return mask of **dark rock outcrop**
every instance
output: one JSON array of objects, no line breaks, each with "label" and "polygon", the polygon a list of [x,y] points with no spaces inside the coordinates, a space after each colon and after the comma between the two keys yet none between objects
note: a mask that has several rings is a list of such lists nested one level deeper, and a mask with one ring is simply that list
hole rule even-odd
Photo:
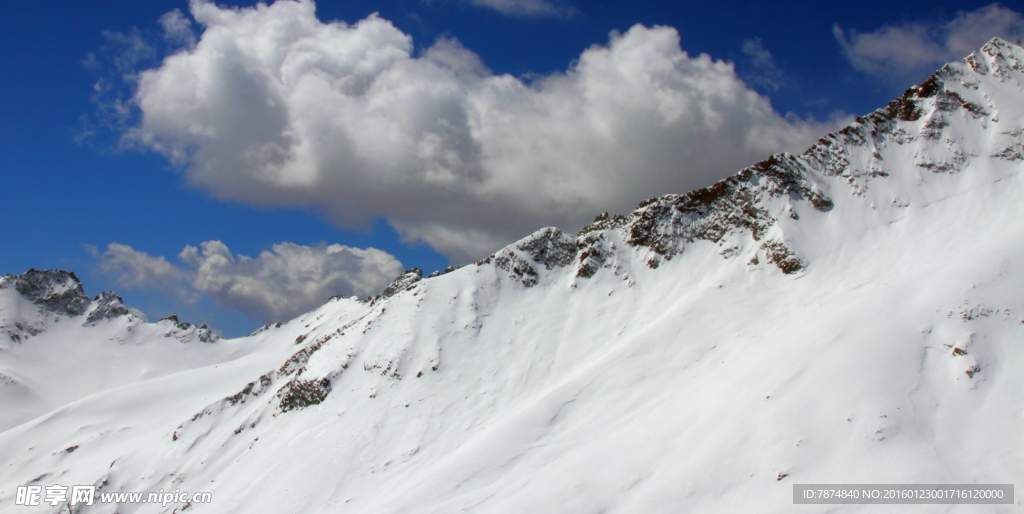
[{"label": "dark rock outcrop", "polygon": [[66,316],[77,316],[83,314],[88,308],[91,302],[90,298],[85,294],[80,280],[74,273],[62,270],[41,270],[31,269],[21,275],[6,275],[0,279],[0,289],[13,288],[26,298],[47,311]]}]

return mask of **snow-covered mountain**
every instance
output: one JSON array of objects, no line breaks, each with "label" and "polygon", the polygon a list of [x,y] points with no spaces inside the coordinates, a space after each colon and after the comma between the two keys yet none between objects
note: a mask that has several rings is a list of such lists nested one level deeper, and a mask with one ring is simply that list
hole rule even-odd
[{"label": "snow-covered mountain", "polygon": [[[1023,483],[1024,479],[1024,115],[1024,49],[997,39],[962,61],[950,64],[887,106],[826,137],[802,155],[778,154],[706,189],[647,200],[628,216],[602,215],[575,236],[545,228],[477,263],[426,278],[412,269],[371,301],[340,298],[287,323],[269,326],[246,338],[209,343],[168,335],[168,323],[145,324],[108,295],[89,301],[73,276],[7,277],[0,287],[1,312],[9,338],[0,351],[3,403],[19,406],[0,439],[0,512],[364,512],[821,512],[827,509],[792,505],[793,483]],[[101,492],[175,490],[212,493],[212,503],[15,506],[16,488],[27,484],[96,485]],[[900,506],[900,512],[1009,512],[1021,508],[1016,506]],[[830,505],[828,512],[874,512],[866,505]]]},{"label": "snow-covered mountain", "polygon": [[89,299],[78,277],[68,271],[32,269],[23,274],[0,277],[0,413],[0,430],[5,430],[92,394],[116,387],[189,369],[218,364],[257,351],[257,347],[241,340],[218,342],[218,336],[207,327],[180,321],[174,316],[152,323],[146,323],[140,313],[124,306],[120,297],[108,291]]}]

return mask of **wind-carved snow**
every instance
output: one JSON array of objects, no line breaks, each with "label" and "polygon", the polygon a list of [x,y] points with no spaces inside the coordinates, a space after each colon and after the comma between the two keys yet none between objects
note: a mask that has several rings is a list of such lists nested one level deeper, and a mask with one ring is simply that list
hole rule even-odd
[{"label": "wind-carved snow", "polygon": [[[995,39],[961,62],[951,63],[887,106],[820,140],[802,155],[777,154],[705,189],[649,199],[628,215],[602,214],[576,236],[546,227],[470,266],[429,275],[409,269],[381,294],[363,301],[337,297],[313,312],[238,340],[183,344],[159,331],[159,339],[182,351],[232,347],[230,352],[179,361],[180,368],[54,406],[52,411],[0,434],[0,512],[12,512],[17,484],[95,484],[105,491],[210,490],[216,502],[190,505],[188,512],[792,512],[792,483],[1016,483],[1022,478],[1024,381],[1019,343],[1024,335],[1024,231],[1019,230],[1024,194],[1024,69],[1021,48]],[[118,325],[127,315],[89,324],[60,322],[28,340],[40,343],[57,326],[117,337],[170,323]],[[0,391],[17,389],[27,377],[21,360],[1,370]],[[126,504],[79,509],[75,512],[174,512],[171,507]],[[833,505],[829,512],[868,512],[856,505]]]}]

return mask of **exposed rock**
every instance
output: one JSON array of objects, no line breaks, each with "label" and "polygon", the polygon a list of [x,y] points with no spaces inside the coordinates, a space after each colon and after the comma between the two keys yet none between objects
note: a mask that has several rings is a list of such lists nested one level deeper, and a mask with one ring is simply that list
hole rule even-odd
[{"label": "exposed rock", "polygon": [[294,379],[290,381],[278,391],[278,396],[280,400],[280,408],[281,412],[285,412],[321,403],[327,397],[331,391],[331,383],[329,379],[325,378],[310,380]]},{"label": "exposed rock", "polygon": [[423,279],[422,269],[417,268],[413,268],[406,271],[395,279],[392,283],[379,294],[377,296],[367,299],[371,305],[391,297],[400,292],[410,288],[415,284]]},{"label": "exposed rock", "polygon": [[241,403],[245,403],[247,398],[257,397],[266,392],[273,383],[271,372],[259,377],[258,381],[249,382],[243,389],[234,395],[224,398],[228,403],[233,406]]},{"label": "exposed rock", "polygon": [[[953,86],[977,89],[965,68],[982,75],[990,72],[1002,80],[1009,76],[1009,70],[1024,70],[1024,63],[1011,52],[1008,44],[997,38],[961,62],[947,65],[888,105],[821,139],[801,155],[777,154],[713,185],[682,195],[670,194],[644,201],[628,216],[601,214],[577,235],[577,277],[592,277],[612,256],[601,233],[619,229],[630,246],[651,249],[658,256],[649,260],[648,265],[656,268],[662,260],[683,252],[687,245],[697,240],[719,243],[729,234],[748,233],[752,241],[760,241],[778,220],[769,210],[768,199],[788,197],[795,202],[805,201],[816,210],[827,213],[834,205],[817,177],[843,177],[856,195],[862,195],[869,180],[891,175],[880,161],[879,147],[888,142],[900,145],[922,138],[940,143],[944,129],[950,125],[945,116],[958,112],[978,121],[990,114],[986,107],[965,99]],[[796,251],[778,242],[762,244],[770,261],[788,274],[807,265],[796,257]],[[944,160],[921,160],[917,165],[936,173],[955,173],[964,167],[970,154],[951,146]],[[1007,132],[1008,145],[996,156],[1009,160],[1024,160],[1024,149],[1019,132]],[[866,170],[851,167],[852,152],[866,151],[873,157]],[[918,126],[901,126],[901,122],[921,122]],[[791,210],[788,217],[799,219]]]},{"label": "exposed rock", "polygon": [[[274,329],[279,328],[283,325],[280,321],[277,323],[273,323],[265,325],[250,334],[249,337]],[[332,297],[331,300],[333,300],[341,297]]]},{"label": "exposed rock", "polygon": [[465,266],[461,264],[459,265],[451,265],[447,267],[442,271],[435,271],[430,274],[427,278],[432,278],[450,273]]},{"label": "exposed rock", "polygon": [[21,275],[6,275],[0,279],[0,289],[9,288],[14,288],[23,296],[46,311],[68,316],[77,316],[83,314],[89,306],[91,300],[85,293],[78,277],[72,272],[61,270],[41,270],[31,269]]},{"label": "exposed rock", "polygon": [[86,319],[86,323],[93,323],[105,319],[111,319],[117,317],[132,314],[123,304],[123,299],[112,292],[103,292],[94,299],[89,309],[88,315]]},{"label": "exposed rock", "polygon": [[158,321],[158,324],[169,325],[170,329],[165,335],[168,337],[173,337],[184,343],[193,338],[205,343],[212,343],[221,338],[209,328],[206,324],[198,325],[194,325],[188,322],[180,321],[176,313],[169,316]]},{"label": "exposed rock", "polygon": [[534,262],[542,265],[548,270],[569,265],[574,260],[577,250],[574,238],[553,227],[547,227],[536,232],[518,243],[516,248],[527,253]]},{"label": "exposed rock", "polygon": [[538,283],[539,276],[535,265],[541,265],[546,269],[551,270],[557,267],[563,267],[572,263],[577,253],[577,245],[574,238],[553,227],[549,227],[539,230],[527,237],[503,249],[484,260],[477,263],[479,265],[493,263],[497,268],[505,271],[512,279],[520,282],[526,287],[532,287]]}]

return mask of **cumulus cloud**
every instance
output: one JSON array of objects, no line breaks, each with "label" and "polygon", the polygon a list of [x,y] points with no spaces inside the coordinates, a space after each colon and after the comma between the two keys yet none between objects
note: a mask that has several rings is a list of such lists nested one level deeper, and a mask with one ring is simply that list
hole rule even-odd
[{"label": "cumulus cloud", "polygon": [[415,55],[412,39],[376,14],[354,24],[318,21],[312,0],[283,1],[251,8],[229,9],[193,0],[190,14],[202,29],[195,46],[173,54],[140,75],[133,100],[141,119],[124,137],[135,144],[161,153],[184,168],[188,182],[220,198],[262,205],[310,206],[327,213],[336,224],[365,228],[376,216],[385,218],[407,242],[424,242],[458,261],[478,258],[544,225],[575,231],[601,211],[628,212],[644,198],[706,186],[777,151],[802,151],[829,127],[782,116],[736,76],[733,65],[704,55],[692,56],[680,49],[678,33],[673,28],[636,26],[584,51],[566,71],[526,80],[490,71],[478,56],[452,39],[442,39]]},{"label": "cumulus cloud", "polygon": [[93,246],[88,248],[94,257],[98,258],[101,271],[122,286],[130,289],[141,288],[150,288],[173,294],[187,303],[194,303],[198,298],[187,286],[189,275],[186,271],[175,266],[161,256],[155,257],[143,252],[136,251],[129,246],[111,242],[103,253],[99,253]]},{"label": "cumulus cloud", "polygon": [[992,4],[973,11],[957,13],[956,17],[945,23],[909,23],[897,26],[885,26],[869,33],[859,33],[853,30],[844,30],[836,24],[833,28],[834,35],[853,66],[862,71],[893,80],[904,80],[908,78],[921,78],[921,74],[933,71],[945,63],[962,59],[994,37],[999,37],[1016,42],[1024,38],[1024,18],[1020,13],[997,4]]},{"label": "cumulus cloud", "polygon": [[99,259],[100,269],[124,288],[149,288],[173,293],[186,302],[194,302],[203,294],[217,304],[268,322],[286,320],[317,307],[333,296],[364,296],[376,294],[403,271],[401,263],[388,253],[373,248],[360,249],[339,245],[304,246],[286,242],[277,244],[255,258],[232,254],[227,246],[219,241],[206,241],[198,247],[186,246],[178,256],[183,266],[172,264],[163,256],[154,256],[117,243],[110,243],[104,252],[92,252]]},{"label": "cumulus cloud", "polygon": [[507,15],[531,17],[543,16],[564,17],[568,17],[575,14],[577,10],[558,3],[545,0],[469,0],[472,4],[493,9]]}]

